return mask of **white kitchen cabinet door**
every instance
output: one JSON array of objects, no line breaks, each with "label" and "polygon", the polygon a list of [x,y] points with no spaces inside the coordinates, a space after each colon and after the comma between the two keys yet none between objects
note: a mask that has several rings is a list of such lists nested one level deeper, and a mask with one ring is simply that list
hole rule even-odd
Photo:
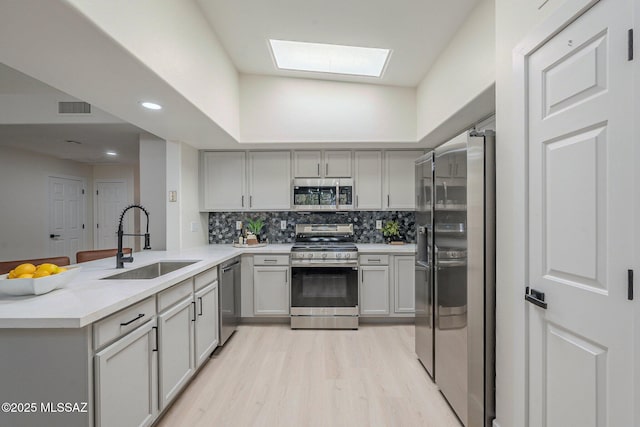
[{"label": "white kitchen cabinet door", "polygon": [[194,308],[195,304],[192,295],[170,308],[158,316],[159,379],[160,401],[160,409],[165,408],[177,395],[195,371],[194,360],[194,321],[196,314]]},{"label": "white kitchen cabinet door", "polygon": [[355,151],[355,158],[355,208],[365,210],[378,210],[382,208],[382,153],[379,151]]},{"label": "white kitchen cabinet door", "polygon": [[95,359],[95,412],[96,427],[145,426],[151,425],[158,411],[157,374],[157,362],[155,321],[150,321],[112,344],[96,354]]},{"label": "white kitchen cabinet door", "polygon": [[394,312],[400,314],[410,313],[415,313],[415,256],[394,256]]},{"label": "white kitchen cabinet door", "polygon": [[219,211],[223,210],[232,211],[245,210],[248,206],[248,201],[245,196],[246,191],[245,174],[246,169],[245,164],[245,152],[203,152],[202,165],[203,169],[202,174],[202,209],[206,211]]},{"label": "white kitchen cabinet door", "polygon": [[388,210],[415,210],[415,159],[422,155],[424,151],[387,151],[385,154],[384,194],[383,207]]},{"label": "white kitchen cabinet door", "polygon": [[299,178],[317,178],[321,177],[323,172],[321,169],[323,167],[322,162],[322,155],[320,151],[294,151],[293,155],[294,157],[294,177]]},{"label": "white kitchen cabinet door", "polygon": [[196,368],[202,365],[218,345],[219,340],[218,335],[218,281],[215,282],[199,291],[195,294],[196,309],[197,313],[195,328],[195,364]]},{"label": "white kitchen cabinet door", "polygon": [[254,210],[287,210],[291,208],[291,186],[292,188],[290,168],[291,156],[290,151],[271,151],[267,152],[249,152],[249,209]]},{"label": "white kitchen cabinet door", "polygon": [[324,176],[327,178],[349,178],[352,176],[351,165],[352,160],[351,151],[324,151]]},{"label": "white kitchen cabinet door", "polygon": [[290,284],[289,281],[289,267],[264,267],[256,266],[254,269],[253,281],[254,289],[254,315],[258,316],[273,315],[288,316],[290,304],[289,293]]},{"label": "white kitchen cabinet door", "polygon": [[387,315],[390,313],[389,292],[389,266],[360,266],[360,315]]}]

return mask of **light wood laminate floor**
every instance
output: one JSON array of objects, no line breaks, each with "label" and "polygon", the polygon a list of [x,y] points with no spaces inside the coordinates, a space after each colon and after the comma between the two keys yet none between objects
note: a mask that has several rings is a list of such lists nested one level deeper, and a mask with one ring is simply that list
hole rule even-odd
[{"label": "light wood laminate floor", "polygon": [[162,427],[185,426],[297,426],[386,426],[461,427],[459,422],[417,359],[414,352],[414,334],[412,325],[361,325],[359,330],[291,330],[288,325],[241,325],[219,354],[214,355],[157,425]]}]

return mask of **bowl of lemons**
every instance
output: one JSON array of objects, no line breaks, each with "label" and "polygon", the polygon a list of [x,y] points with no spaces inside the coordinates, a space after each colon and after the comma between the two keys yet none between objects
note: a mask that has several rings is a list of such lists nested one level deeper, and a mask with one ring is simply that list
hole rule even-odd
[{"label": "bowl of lemons", "polygon": [[0,292],[12,295],[39,295],[47,293],[68,283],[78,274],[80,267],[60,267],[54,264],[48,263],[37,265],[26,263],[18,266],[12,270],[7,274],[0,276]]}]

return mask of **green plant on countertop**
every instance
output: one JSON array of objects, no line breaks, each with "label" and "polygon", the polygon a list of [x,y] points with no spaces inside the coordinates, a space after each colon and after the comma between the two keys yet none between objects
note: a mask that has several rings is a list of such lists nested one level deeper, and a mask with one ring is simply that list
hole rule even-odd
[{"label": "green plant on countertop", "polygon": [[262,230],[264,226],[264,222],[262,219],[258,218],[254,220],[248,219],[247,224],[248,222],[247,229],[248,231],[256,235],[256,236],[259,235]]},{"label": "green plant on countertop", "polygon": [[389,241],[393,239],[394,238],[399,238],[400,234],[399,229],[399,225],[397,221],[390,221],[386,222],[382,230],[383,234]]}]

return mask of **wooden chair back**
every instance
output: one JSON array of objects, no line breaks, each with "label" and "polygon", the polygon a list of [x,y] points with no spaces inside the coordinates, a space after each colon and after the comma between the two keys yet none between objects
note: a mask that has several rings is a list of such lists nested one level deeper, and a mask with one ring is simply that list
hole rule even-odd
[{"label": "wooden chair back", "polygon": [[62,257],[51,257],[47,258],[31,259],[10,261],[6,261],[0,262],[0,274],[5,274],[9,272],[16,267],[24,263],[30,263],[36,265],[46,263],[50,263],[55,264],[59,266],[63,266],[70,265],[70,261],[69,257],[64,256]]},{"label": "wooden chair back", "polygon": [[[111,257],[116,256],[117,252],[117,248],[112,249],[90,250],[77,252],[76,257],[76,262],[79,263],[91,261]],[[132,254],[132,248],[123,248],[123,254]]]}]

